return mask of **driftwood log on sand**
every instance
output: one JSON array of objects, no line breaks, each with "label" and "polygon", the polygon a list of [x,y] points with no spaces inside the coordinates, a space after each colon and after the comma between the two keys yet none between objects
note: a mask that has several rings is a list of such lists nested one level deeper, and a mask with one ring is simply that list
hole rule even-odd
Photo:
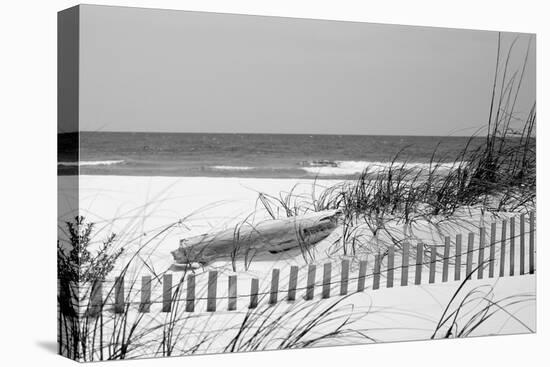
[{"label": "driftwood log on sand", "polygon": [[326,210],[328,211],[313,212],[289,218],[264,221],[254,225],[246,223],[217,233],[205,234],[181,240],[179,248],[172,252],[176,266],[196,268],[219,260],[244,259],[249,261],[257,255],[273,255],[294,249],[305,249],[316,244],[330,235],[337,226],[342,212],[335,210]]}]

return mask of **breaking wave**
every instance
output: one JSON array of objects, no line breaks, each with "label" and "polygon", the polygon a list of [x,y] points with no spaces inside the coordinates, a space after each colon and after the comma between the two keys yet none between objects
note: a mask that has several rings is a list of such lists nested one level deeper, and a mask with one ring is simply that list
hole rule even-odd
[{"label": "breaking wave", "polygon": [[58,166],[93,166],[112,165],[117,164],[124,163],[124,160],[107,160],[103,161],[91,161],[69,162],[58,162]]},{"label": "breaking wave", "polygon": [[[375,173],[384,171],[391,167],[397,168],[402,166],[406,169],[417,170],[426,170],[435,168],[433,164],[422,162],[394,162],[393,164],[390,162],[364,161],[314,161],[310,162],[301,162],[302,169],[311,174],[323,176],[338,176],[359,174],[368,168],[370,173]],[[459,166],[459,162],[450,162],[446,163],[439,163],[436,170],[451,170]]]},{"label": "breaking wave", "polygon": [[211,168],[215,170],[228,171],[245,171],[254,169],[254,167],[244,166],[212,166]]}]

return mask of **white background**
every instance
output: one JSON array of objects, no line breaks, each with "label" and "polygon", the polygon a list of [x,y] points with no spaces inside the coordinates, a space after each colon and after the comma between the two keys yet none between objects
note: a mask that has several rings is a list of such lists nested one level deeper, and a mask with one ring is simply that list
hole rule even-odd
[{"label": "white background", "polygon": [[[0,365],[9,366],[16,363],[31,365],[66,365],[73,363],[56,355],[56,283],[55,279],[56,199],[56,12],[78,3],[64,0],[32,1],[7,0],[0,5],[0,147],[1,151],[0,184]],[[498,366],[547,365],[550,332],[545,310],[543,286],[547,283],[545,236],[548,178],[548,129],[545,125],[549,100],[544,92],[549,80],[546,71],[550,34],[546,1],[508,0],[492,1],[351,1],[261,0],[145,1],[111,1],[95,1],[101,4],[328,19],[527,32],[537,33],[538,113],[538,227],[542,229],[538,234],[538,331],[537,335],[507,336],[448,341],[416,342],[275,352],[267,352],[120,362],[119,366],[173,366],[191,363],[203,366],[236,365],[280,366],[316,364],[325,366],[346,365]]]}]

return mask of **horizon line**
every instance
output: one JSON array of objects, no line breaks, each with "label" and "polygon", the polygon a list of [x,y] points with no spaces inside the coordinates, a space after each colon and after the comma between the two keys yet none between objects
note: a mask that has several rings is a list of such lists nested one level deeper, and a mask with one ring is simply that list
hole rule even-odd
[{"label": "horizon line", "polygon": [[180,131],[176,132],[172,131],[101,131],[81,130],[83,131],[61,132],[56,133],[59,135],[65,134],[86,133],[114,133],[118,134],[122,133],[135,134],[182,134],[225,135],[299,135],[322,136],[390,136],[413,137],[465,137],[484,138],[486,134],[475,135],[477,134],[465,135],[456,135],[452,134],[444,135],[434,135],[412,134],[405,134],[401,135],[397,134],[363,134],[341,133],[338,134],[334,133],[284,133],[262,132],[186,132]]}]

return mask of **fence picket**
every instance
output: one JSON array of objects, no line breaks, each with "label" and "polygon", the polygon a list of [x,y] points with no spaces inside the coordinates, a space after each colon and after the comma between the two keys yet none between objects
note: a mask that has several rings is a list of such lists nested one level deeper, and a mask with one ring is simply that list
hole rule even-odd
[{"label": "fence picket", "polygon": [[272,270],[272,274],[271,285],[269,303],[271,305],[276,303],[278,298],[279,278],[280,270],[276,268]]},{"label": "fence picket", "polygon": [[151,298],[151,276],[144,276],[142,277],[141,286],[141,299],[139,307],[139,312],[146,313],[150,312]]},{"label": "fence picket", "polygon": [[435,282],[436,259],[436,247],[433,243],[430,247],[430,257],[429,276],[429,282],[430,284]]},{"label": "fence picket", "polygon": [[125,308],[124,302],[125,304],[124,283],[124,277],[116,277],[115,282],[115,303],[114,312],[117,313],[123,313]]},{"label": "fence picket", "polygon": [[494,222],[492,223],[491,223],[490,244],[489,266],[489,278],[493,278],[494,276],[495,263],[496,239],[496,223]]},{"label": "fence picket", "polygon": [[230,275],[228,278],[228,311],[231,311],[236,310],[237,304],[237,275]]},{"label": "fence picket", "polygon": [[415,281],[415,285],[417,285],[421,284],[422,271],[423,253],[423,245],[422,243],[418,243],[416,247],[416,262]]},{"label": "fence picket", "polygon": [[505,274],[506,252],[506,239],[507,225],[507,221],[505,218],[502,222],[501,228],[500,253],[499,275],[499,277],[503,277]]},{"label": "fence picket", "polygon": [[485,229],[486,228],[482,227],[480,228],[479,239],[478,257],[478,261],[477,278],[479,279],[483,279],[484,269],[484,259],[485,237]]},{"label": "fence picket", "polygon": [[474,239],[474,233],[470,232],[468,235],[467,253],[466,266],[466,279],[471,279],[471,275],[473,264]]},{"label": "fence picket", "polygon": [[349,269],[350,264],[349,260],[346,259],[341,261],[341,270],[340,291],[340,295],[346,295],[348,292],[349,271]]},{"label": "fence picket", "polygon": [[365,287],[366,274],[367,268],[367,262],[366,260],[362,260],[359,264],[359,272],[358,279],[357,292],[361,292],[364,291]]},{"label": "fence picket", "polygon": [[510,263],[509,276],[513,276],[515,272],[515,219],[513,216],[510,220]]},{"label": "fence picket", "polygon": [[290,271],[289,281],[289,285],[287,299],[289,301],[294,301],[296,298],[296,291],[298,279],[298,270],[299,270],[298,266],[291,266]]},{"label": "fence picket", "polygon": [[386,287],[388,288],[392,288],[393,287],[394,279],[394,261],[395,251],[394,246],[393,244],[388,247],[388,250],[387,272]]},{"label": "fence picket", "polygon": [[534,212],[530,212],[529,219],[530,222],[529,227],[529,234],[530,232],[529,241],[529,274],[534,274],[535,270],[535,219]]},{"label": "fence picket", "polygon": [[380,283],[381,264],[380,253],[379,253],[375,255],[374,269],[373,276],[373,290],[375,290],[379,289]]},{"label": "fence picket", "polygon": [[443,282],[447,282],[448,280],[449,265],[450,249],[450,237],[446,236],[444,240],[445,241],[443,257],[442,281]]},{"label": "fence picket", "polygon": [[409,244],[405,242],[403,245],[402,263],[401,276],[401,286],[407,286],[408,284],[409,262]]},{"label": "fence picket", "polygon": [[328,298],[330,297],[331,277],[331,267],[332,269],[331,263],[325,263],[323,269],[323,277],[322,294],[322,298]]},{"label": "fence picket", "polygon": [[251,280],[250,301],[249,308],[252,309],[256,308],[258,304],[259,281],[257,278],[256,278],[252,278]]},{"label": "fence picket", "polygon": [[308,268],[308,275],[307,280],[306,291],[305,300],[312,300],[314,295],[315,277],[316,270],[316,266],[314,265],[309,265]]},{"label": "fence picket", "polygon": [[171,311],[172,301],[172,274],[164,274],[162,284],[163,282],[163,301],[162,312],[169,312]]},{"label": "fence picket", "polygon": [[520,275],[524,275],[525,273],[525,215],[523,212],[520,216],[520,269]]},{"label": "fence picket", "polygon": [[186,312],[194,312],[195,308],[195,275],[193,274],[188,274],[187,277],[186,301]]},{"label": "fence picket", "polygon": [[454,280],[457,281],[461,279],[462,255],[462,236],[461,234],[457,234],[455,240],[455,269]]},{"label": "fence picket", "polygon": [[218,275],[217,271],[209,271],[208,275],[207,296],[207,312],[214,312],[216,311],[217,299],[216,300],[217,294],[217,275]]}]

